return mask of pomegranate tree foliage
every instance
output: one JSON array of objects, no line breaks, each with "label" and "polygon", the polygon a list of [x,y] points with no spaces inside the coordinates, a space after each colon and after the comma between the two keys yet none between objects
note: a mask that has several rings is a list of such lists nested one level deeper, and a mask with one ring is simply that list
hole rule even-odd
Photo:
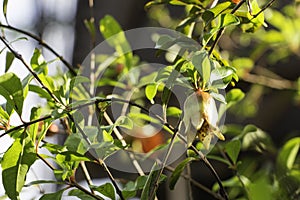
[{"label": "pomegranate tree foliage", "polygon": [[[1,138],[8,135],[14,142],[1,156],[2,180],[7,198],[18,199],[23,188],[41,184],[59,184],[62,189],[54,193],[42,195],[40,199],[61,199],[63,195],[75,196],[81,199],[127,199],[137,196],[143,199],[154,199],[160,183],[167,182],[171,190],[176,190],[176,184],[181,176],[196,188],[208,193],[215,199],[300,199],[300,182],[299,157],[300,137],[293,137],[287,140],[279,148],[274,145],[270,134],[251,124],[245,126],[226,124],[221,127],[212,115],[216,114],[220,119],[226,111],[232,111],[242,118],[255,115],[256,109],[253,92],[260,96],[263,94],[256,87],[263,87],[293,91],[299,103],[300,81],[290,81],[274,76],[256,75],[252,73],[259,57],[266,51],[271,52],[265,58],[267,63],[272,64],[292,56],[300,57],[299,6],[296,2],[279,9],[272,8],[270,2],[251,0],[211,2],[206,0],[155,0],[149,2],[144,6],[150,17],[157,25],[164,26],[164,20],[168,19],[168,27],[182,33],[188,38],[193,38],[195,43],[191,43],[183,38],[174,38],[168,35],[160,35],[156,41],[156,46],[166,50],[176,45],[180,47],[174,59],[168,59],[170,64],[145,76],[139,76],[140,71],[131,69],[141,63],[139,57],[132,52],[131,47],[120,25],[112,16],[106,15],[98,24],[88,19],[84,22],[92,39],[99,30],[110,46],[114,48],[115,53],[108,55],[95,55],[95,61],[97,65],[109,63],[105,71],[101,67],[94,71],[94,77],[104,74],[98,81],[76,74],[80,71],[73,67],[39,37],[10,25],[7,20],[1,22],[1,41],[4,47],[1,53],[6,54],[5,73],[0,76],[0,94],[7,102],[0,107],[0,118]],[[106,164],[106,159],[120,149],[131,151],[144,151],[149,158],[162,148],[171,152],[173,145],[177,142],[186,142],[188,146],[185,156],[174,168],[166,165],[167,157],[154,163],[149,173],[136,170],[139,175],[135,180],[120,180],[115,178]],[[145,146],[151,142],[138,141],[142,148],[136,147],[132,141],[122,137],[118,130],[132,130],[135,122],[144,124],[149,122],[159,124],[163,127],[166,140],[157,144],[146,151]],[[28,64],[12,45],[24,36],[38,41],[42,47],[56,55],[69,70],[65,73],[59,70],[56,75],[48,75],[48,67],[51,62],[44,59],[42,49],[36,48]],[[77,181],[75,175],[78,168],[88,162],[95,163],[104,168],[110,181],[102,185],[95,185],[87,179],[90,188],[82,187]],[[193,162],[203,162],[211,172],[216,183],[211,187],[204,186],[201,180],[197,182],[186,169]],[[26,182],[26,174],[36,160],[41,160],[54,174],[57,180],[36,180],[32,182]],[[178,105],[170,105],[172,89],[177,84],[193,90],[199,106],[194,104],[190,95],[186,98],[183,111]],[[22,108],[28,93],[36,93],[46,104],[34,107],[29,111]],[[116,102],[128,108],[129,112],[114,121],[110,121],[109,108]],[[18,67],[25,67],[29,73],[25,78],[21,79],[9,69],[13,62],[18,62]],[[221,180],[222,169],[215,170],[209,160],[215,160],[223,164],[224,170],[232,170],[231,176]],[[148,107],[155,102],[161,104],[163,111],[163,118],[151,115]],[[178,131],[179,122],[184,122],[185,126],[195,128],[187,136],[187,140],[182,139]],[[125,95],[113,96],[108,87],[120,88],[132,94],[129,101]],[[47,142],[47,138],[59,133],[65,135],[66,139],[63,144]],[[182,7],[182,19],[169,16],[169,7]],[[239,88],[239,79],[253,83],[250,90],[245,93]],[[97,120],[90,122],[79,110],[89,108],[89,115],[97,114]],[[5,37],[7,30],[14,31],[19,38],[9,41]],[[13,113],[21,119],[20,125],[11,124],[10,119]],[[3,1],[3,12],[6,19],[8,0]],[[26,112],[30,112],[30,121],[23,120],[22,116]],[[129,80],[124,82],[116,81],[123,76],[131,76]],[[217,113],[210,114],[217,101],[219,105]],[[215,145],[211,145],[214,139],[224,140]],[[164,51],[157,50],[157,56],[164,56]],[[40,153],[41,148],[47,150],[49,154]],[[248,156],[248,152],[256,153],[256,157]],[[246,52],[243,57],[235,51]],[[87,87],[98,88],[95,93]],[[166,169],[172,173],[169,177],[165,173]],[[179,121],[176,126],[171,119]],[[226,88],[227,94],[220,92]],[[211,150],[207,155],[202,153]],[[185,116],[193,116],[191,120]],[[55,129],[59,123],[60,129]]]}]

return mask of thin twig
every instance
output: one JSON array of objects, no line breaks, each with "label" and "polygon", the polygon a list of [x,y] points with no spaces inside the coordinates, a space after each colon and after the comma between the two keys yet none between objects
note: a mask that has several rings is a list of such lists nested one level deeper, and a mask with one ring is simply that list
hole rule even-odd
[{"label": "thin twig", "polygon": [[236,168],[236,166],[227,154],[221,149],[220,145],[217,145],[217,147],[219,151],[223,158],[227,160],[227,162],[228,160],[231,166],[229,167],[233,170],[234,170],[236,176],[239,180],[242,186],[242,187],[247,195],[249,194],[249,193],[243,181],[242,180],[241,176]]},{"label": "thin twig", "polygon": [[[188,194],[188,198],[189,200],[193,200],[193,195],[192,190],[191,183],[190,179],[186,179],[188,180],[187,184]],[[186,173],[188,177],[191,177],[191,168],[190,163],[187,163],[186,168]]]},{"label": "thin twig", "polygon": [[[132,163],[136,169],[140,176],[144,176],[145,174],[142,169],[142,168],[138,162],[135,158],[133,153],[132,152],[128,152],[131,160],[132,160]],[[125,140],[119,131],[115,126],[113,129],[113,130],[115,134],[119,141],[120,140],[122,144],[122,146],[127,146],[127,144]],[[109,125],[113,125],[114,124],[112,120],[110,118],[106,112],[104,112],[104,117],[107,122]]]},{"label": "thin twig", "polygon": [[71,183],[67,183],[68,185],[76,188],[80,190],[86,194],[92,197],[93,197],[98,200],[103,200],[103,198],[102,198],[97,195],[92,193],[85,188],[80,185],[77,183],[73,181]]},{"label": "thin twig", "polygon": [[[223,186],[222,182],[214,168],[207,159],[202,153],[203,152],[198,151],[195,146],[191,146],[191,147],[200,157],[203,160],[205,164],[210,170],[216,179],[219,186],[222,194],[226,200],[228,199],[228,196]],[[151,112],[144,107],[143,107],[133,102],[121,99],[116,98],[112,98],[111,101],[115,101],[120,102],[127,103],[131,105],[139,108],[149,114]],[[175,134],[177,136],[184,142],[187,143],[186,139],[180,134],[178,133],[178,129],[174,128],[169,124],[166,122],[162,122],[164,125],[165,126],[169,128],[173,133],[173,138]],[[109,101],[106,99],[99,99],[100,102]],[[162,165],[165,166],[161,168],[161,174],[163,170],[163,169],[166,165]],[[170,149],[172,141],[173,140],[171,140],[169,148]],[[154,186],[157,188],[158,186],[159,185]],[[161,120],[160,118],[157,119]]]},{"label": "thin twig", "polygon": [[[213,43],[210,49],[209,50],[208,55],[210,56],[212,54],[213,50],[217,44],[219,40],[223,34],[225,29],[225,27],[221,28],[217,33],[216,38]],[[242,4],[246,2],[246,0],[243,0],[239,2],[233,9],[230,13],[233,14],[242,6]]]},{"label": "thin twig", "polygon": [[34,120],[33,120],[29,122],[22,122],[24,123],[20,125],[15,127],[8,130],[2,134],[1,133],[0,138],[12,132],[20,129],[24,127],[27,127],[33,124],[46,120],[51,118],[51,115],[47,115],[47,116]]},{"label": "thin twig", "polygon": [[[102,198],[87,190],[83,187],[79,185],[79,184],[74,181],[70,181],[72,182],[65,182],[67,186],[68,185],[74,187],[82,191],[88,195],[89,195],[95,198],[95,199],[102,200]],[[38,158],[42,160],[52,171],[56,170],[56,168],[50,164],[50,163],[37,153]]]},{"label": "thin twig", "polygon": [[[116,181],[108,168],[103,160],[95,157],[97,154],[94,148],[91,148],[90,150],[91,152],[92,150],[91,155],[97,162],[97,163],[103,167],[108,176],[115,188],[117,193],[121,199],[122,200],[124,200],[125,199],[122,194],[122,192],[118,186],[116,182]],[[92,145],[91,141],[89,139],[86,134],[85,134],[83,130],[75,120],[71,114],[69,113],[67,113],[68,116],[70,120],[74,123],[76,127],[79,131],[83,138],[87,143],[90,147]]]},{"label": "thin twig", "polygon": [[61,62],[65,65],[73,76],[75,76],[77,75],[76,71],[75,71],[73,66],[67,61],[58,53],[49,45],[39,37],[31,33],[21,29],[19,29],[15,27],[8,25],[0,24],[0,27],[11,30],[18,32],[27,36],[35,40],[42,46],[49,50],[52,53],[58,58],[59,58]]},{"label": "thin twig", "polygon": [[159,174],[156,178],[155,182],[154,180],[154,186],[153,184],[152,190],[150,194],[150,199],[154,199],[152,198],[156,195],[156,191],[159,185],[159,181],[160,177],[163,172],[164,169],[167,164],[167,161],[170,155],[174,145],[175,140],[179,133],[179,128],[181,124],[182,121],[180,119],[179,121],[176,128],[174,129],[172,137],[166,153],[162,162],[162,164],[160,170],[158,174]]},{"label": "thin twig", "polygon": [[227,193],[217,172],[216,172],[214,168],[204,155],[201,151],[197,151],[199,150],[194,146],[191,146],[191,148],[194,152],[198,154],[201,159],[208,168],[211,171],[215,178],[220,188],[221,195],[226,199],[224,200],[228,200],[229,198]]},{"label": "thin twig", "polygon": [[[69,109],[69,113],[73,110],[79,109],[92,104],[95,104],[95,102],[103,102],[114,101],[126,103],[130,104],[132,106],[138,107],[147,113],[151,112],[144,107],[143,107],[133,102],[121,99],[115,98],[111,98],[113,99],[98,99],[92,102],[89,102],[85,104],[76,107],[70,108]],[[219,177],[213,167],[202,153],[197,151],[197,149],[193,146],[190,147],[199,154],[201,159],[205,162],[206,166],[211,170],[216,178],[218,183],[220,187],[224,189],[221,182]],[[17,130],[23,127],[25,127],[38,122],[51,118],[51,116],[50,115],[42,118],[25,123],[19,126],[13,128],[7,131],[3,134],[0,137],[15,130]],[[79,129],[82,134],[83,138],[90,143],[90,142],[87,137],[84,133],[82,129],[77,125],[79,124],[75,123],[76,127]],[[164,122],[164,126],[168,127],[174,134],[175,132],[175,128],[174,128],[169,124]],[[198,185],[197,187],[198,187],[209,193],[212,193],[202,187],[195,181],[190,180],[192,183]],[[186,139],[182,135],[178,133],[178,135],[179,139],[186,143],[187,143]],[[74,118],[68,113],[71,120],[71,121],[75,122]],[[166,169],[170,167],[166,166],[165,166]]]},{"label": "thin twig", "polygon": [[246,81],[247,82],[260,85],[274,89],[282,90],[284,89],[293,90],[297,90],[297,84],[295,84],[291,81],[283,79],[276,79],[268,77],[261,75],[257,75],[248,73],[243,76],[242,75],[242,80]]},{"label": "thin twig", "polygon": [[[224,198],[220,196],[220,195],[216,193],[211,191],[210,189],[203,185],[198,182],[192,178],[191,177],[190,175],[186,174],[181,174],[181,177],[185,178],[185,179],[190,181],[190,183],[202,190],[213,196],[215,198],[220,200],[224,200]],[[165,169],[171,172],[174,172],[175,170],[174,168],[170,166],[166,166]]]},{"label": "thin twig", "polygon": [[94,194],[95,194],[95,193],[91,186],[93,186],[93,182],[91,178],[88,170],[85,164],[85,161],[81,161],[80,164],[82,170],[86,181],[90,189],[90,192]]},{"label": "thin twig", "polygon": [[256,14],[254,14],[252,19],[256,18],[257,17],[265,10],[272,5],[275,1],[276,0],[272,0],[267,4]]},{"label": "thin twig", "polygon": [[56,170],[56,169],[53,165],[43,158],[40,154],[36,153],[38,158],[42,160],[52,171]]},{"label": "thin twig", "polygon": [[33,76],[35,79],[42,87],[52,98],[55,102],[61,104],[59,100],[57,98],[51,91],[48,87],[46,87],[44,83],[42,81],[38,76],[31,68],[26,62],[23,58],[21,54],[17,53],[8,43],[1,35],[0,38],[0,39],[11,52],[12,53],[13,53],[16,58],[22,62],[22,63],[26,68]]}]

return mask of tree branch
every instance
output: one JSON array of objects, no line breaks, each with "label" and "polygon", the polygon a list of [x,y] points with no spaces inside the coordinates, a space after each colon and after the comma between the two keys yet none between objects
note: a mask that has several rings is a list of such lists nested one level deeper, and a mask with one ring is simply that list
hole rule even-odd
[{"label": "tree branch", "polygon": [[261,75],[259,75],[247,73],[242,78],[241,76],[242,80],[243,80],[250,83],[255,84],[261,85],[267,87],[274,89],[283,90],[283,89],[292,90],[297,90],[297,85],[295,84],[291,81],[283,79],[276,79],[268,77]]},{"label": "tree branch", "polygon": [[75,76],[77,75],[76,71],[75,71],[73,66],[67,61],[58,53],[50,46],[44,41],[39,37],[31,33],[21,29],[19,29],[15,27],[8,25],[0,24],[0,27],[11,30],[18,32],[27,36],[37,41],[39,44],[47,49],[57,57],[59,58],[61,62],[65,65],[73,76]]},{"label": "tree branch", "polygon": [[0,39],[11,52],[12,53],[13,53],[16,58],[21,61],[28,71],[32,74],[35,79],[42,87],[52,98],[54,101],[60,104],[60,102],[55,95],[51,92],[49,88],[44,85],[44,84],[38,76],[31,68],[26,62],[23,58],[21,54],[17,53],[8,43],[1,35],[0,38]]}]

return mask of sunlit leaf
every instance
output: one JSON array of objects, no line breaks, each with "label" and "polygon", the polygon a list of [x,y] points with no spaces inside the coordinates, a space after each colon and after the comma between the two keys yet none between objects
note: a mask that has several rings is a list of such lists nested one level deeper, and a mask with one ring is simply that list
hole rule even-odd
[{"label": "sunlit leaf", "polygon": [[30,61],[31,66],[34,71],[38,74],[43,73],[45,75],[49,74],[48,73],[47,64],[42,54],[41,50],[37,49],[35,49]]},{"label": "sunlit leaf", "polygon": [[5,191],[9,198],[14,199],[19,199],[19,195],[24,185],[26,178],[27,173],[32,164],[35,162],[36,158],[35,148],[29,136],[25,137],[27,134],[24,132],[21,136],[15,140],[8,150],[4,153],[3,159],[1,163],[2,170],[2,178],[3,184]]},{"label": "sunlit leaf", "polygon": [[240,20],[235,15],[228,13],[223,13],[225,14],[220,14],[218,17],[218,23],[217,27],[214,28],[210,30],[210,32],[208,34],[204,35],[204,45],[206,46],[207,44],[210,40],[220,29],[230,26],[234,25],[238,25],[240,22]]},{"label": "sunlit leaf", "polygon": [[227,108],[228,108],[237,103],[243,99],[245,95],[243,91],[242,93],[242,90],[238,88],[233,88],[235,89],[231,89],[226,95]]},{"label": "sunlit leaf", "polygon": [[156,95],[158,86],[158,84],[150,84],[146,86],[145,90],[145,94],[148,100],[150,100],[151,103],[154,104],[154,100],[153,100]]},{"label": "sunlit leaf", "polygon": [[63,151],[65,152],[62,152],[58,154],[57,153],[56,160],[61,163],[66,162],[84,161],[92,161],[87,157],[85,156],[80,154],[80,153],[68,151]]},{"label": "sunlit leaf", "polygon": [[182,112],[179,108],[171,106],[172,107],[168,107],[167,110],[167,116],[178,117],[180,117],[182,113]]},{"label": "sunlit leaf", "polygon": [[110,198],[110,199],[114,200],[116,199],[115,194],[115,190],[112,184],[110,183],[106,183],[100,186],[94,187],[91,187],[96,191],[100,192],[103,195]]},{"label": "sunlit leaf", "polygon": [[237,69],[237,74],[242,77],[253,68],[254,64],[252,59],[245,57],[240,57],[242,58],[237,58],[232,61],[232,65]]},{"label": "sunlit leaf", "polygon": [[108,15],[105,16],[105,17],[101,19],[99,23],[100,29],[101,32],[105,39],[108,44],[115,48],[120,57],[124,55],[126,67],[127,70],[131,67],[133,55],[132,54],[130,45],[127,40],[125,34],[121,28],[119,24],[112,16]]},{"label": "sunlit leaf", "polygon": [[[23,91],[22,85],[20,80],[15,74],[8,72],[10,73],[5,73],[4,75],[0,76],[0,95],[1,95],[7,100],[7,104],[13,108],[21,117],[23,105],[24,100]],[[7,108],[8,115],[9,114],[13,111]]]},{"label": "sunlit leaf", "polygon": [[230,11],[229,8],[231,5],[232,4],[228,1],[220,3],[219,3],[214,7],[210,9],[205,11],[202,16],[203,19],[207,22],[208,22],[219,15],[219,14],[223,13],[227,11],[228,12]]}]

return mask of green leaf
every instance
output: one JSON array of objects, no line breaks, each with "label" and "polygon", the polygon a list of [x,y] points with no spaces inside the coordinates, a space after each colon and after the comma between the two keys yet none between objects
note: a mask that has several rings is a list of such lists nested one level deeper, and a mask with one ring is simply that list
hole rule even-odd
[{"label": "green leaf", "polygon": [[48,193],[43,195],[39,200],[61,200],[62,198],[63,193],[65,190],[66,189],[61,189],[63,190],[60,190],[54,193]]},{"label": "green leaf", "polygon": [[180,162],[175,169],[170,178],[169,188],[172,190],[174,189],[176,184],[179,179],[181,174],[185,168],[187,164],[197,159],[193,157],[189,157]]},{"label": "green leaf", "polygon": [[57,144],[47,143],[45,143],[41,146],[47,149],[50,153],[54,154],[58,154],[67,150],[67,147],[66,146],[62,146]]},{"label": "green leaf", "polygon": [[242,90],[238,88],[233,88],[235,89],[231,89],[226,95],[227,109],[233,105],[237,103],[243,99],[245,95],[243,91],[242,93]]},{"label": "green leaf", "polygon": [[[32,139],[32,141],[35,141],[36,139],[37,133],[38,135],[40,123],[36,123],[31,125],[30,124],[28,131],[28,132]],[[30,121],[31,119],[31,121],[39,118],[41,114],[41,109],[36,107],[33,107],[31,110]]]},{"label": "green leaf", "polygon": [[3,3],[3,13],[6,20],[7,22],[7,6],[8,0],[4,0]]},{"label": "green leaf", "polygon": [[5,69],[5,73],[8,71],[11,66],[11,64],[12,64],[15,57],[14,54],[9,51],[7,51],[6,56],[6,62]]},{"label": "green leaf", "polygon": [[228,155],[235,165],[237,161],[237,160],[241,147],[241,142],[238,140],[233,140],[229,142],[225,145],[225,150]]},{"label": "green leaf", "polygon": [[[160,125],[161,125],[161,121],[159,119],[155,118],[143,113],[134,113],[132,112],[128,114],[128,117],[134,121],[134,123],[142,126],[144,124],[142,124],[142,120],[153,123]],[[139,124],[140,122],[141,124]]]},{"label": "green leaf", "polygon": [[292,170],[293,166],[298,154],[300,146],[300,137],[296,137],[287,141],[279,152],[277,159],[277,164],[283,168],[284,169]]},{"label": "green leaf", "polygon": [[167,116],[174,117],[180,117],[182,113],[182,112],[179,108],[175,107],[168,107],[167,110]]},{"label": "green leaf", "polygon": [[110,198],[110,199],[114,200],[116,199],[115,195],[115,191],[113,185],[110,183],[106,183],[102,185],[97,187],[92,187],[93,190],[94,188],[94,190],[99,192],[105,196]]},{"label": "green leaf", "polygon": [[216,68],[211,71],[210,79],[210,83],[211,82],[225,78],[232,75],[234,73],[234,69],[231,67],[226,66],[224,67]]},{"label": "green leaf", "polygon": [[[239,179],[237,176],[232,176],[234,177],[227,179],[229,180],[222,181],[222,183],[224,187],[233,188],[238,186],[243,187],[247,186],[251,184],[250,180],[245,176],[241,175]],[[213,191],[218,191],[220,188],[218,183],[215,183],[212,188]],[[240,183],[243,182],[243,185]]]},{"label": "green leaf", "polygon": [[210,9],[205,11],[202,16],[202,17],[204,20],[204,21],[208,22],[222,13],[224,13],[227,9],[229,12],[229,7],[231,6],[231,2],[227,1],[225,2],[219,3],[214,7]]},{"label": "green leaf", "polygon": [[238,18],[233,14],[227,13],[223,14],[221,14],[219,18],[218,28],[220,29],[221,28],[226,27],[232,25],[238,25],[240,22]]},{"label": "green leaf", "polygon": [[157,49],[161,49],[166,50],[172,46],[176,43],[174,38],[173,38],[168,35],[161,35],[157,41],[156,44],[155,48]]},{"label": "green leaf", "polygon": [[224,96],[221,94],[213,92],[211,92],[210,95],[215,99],[219,101],[224,104],[226,104],[227,103]]},{"label": "green leaf", "polygon": [[95,38],[96,34],[96,30],[94,20],[94,18],[89,18],[91,19],[86,19],[85,18],[84,23],[89,32],[91,36],[91,38]]},{"label": "green leaf", "polygon": [[157,92],[158,84],[150,84],[146,86],[145,91],[146,96],[148,100],[150,100],[151,103],[154,104],[154,100],[153,99],[155,96]]},{"label": "green leaf", "polygon": [[33,185],[48,184],[65,185],[65,182],[60,182],[53,180],[36,180],[38,181],[33,181],[23,186],[25,187],[29,187]]},{"label": "green leaf", "polygon": [[212,65],[212,63],[209,58],[207,53],[204,51],[199,51],[195,53],[195,54],[192,58],[192,63],[200,75],[202,79],[204,85],[209,82]]},{"label": "green leaf", "polygon": [[88,150],[88,145],[84,139],[78,134],[71,134],[66,140],[64,144],[64,146],[66,146],[69,151],[77,152],[81,154],[83,154],[87,152]]},{"label": "green leaf", "polygon": [[249,185],[248,187],[249,197],[251,197],[251,199],[260,200],[270,200],[274,199],[274,198],[271,191],[272,191],[272,186],[267,178],[268,177],[261,177],[261,178],[254,182],[250,184]]},{"label": "green leaf", "polygon": [[121,116],[116,120],[115,125],[115,126],[119,126],[130,130],[133,129],[133,125],[134,125],[132,121],[129,117],[125,116]]},{"label": "green leaf", "polygon": [[31,85],[30,83],[29,87],[29,91],[33,92],[37,94],[42,98],[44,98],[51,101],[52,99],[52,98],[45,90],[40,87],[36,85]]},{"label": "green leaf", "polygon": [[[264,23],[264,18],[265,20],[264,13],[265,12],[262,12],[257,16],[255,18],[252,16],[256,14],[262,9],[260,9],[256,0],[252,0],[251,2],[252,8],[252,14],[251,16],[250,12],[244,11],[239,11],[235,13],[236,15],[240,17],[242,21],[241,26],[242,30],[245,32],[250,32],[252,33],[258,30]],[[281,22],[280,27],[282,27],[284,26],[284,22],[283,25]],[[277,18],[277,17],[278,16],[274,17]],[[282,20],[281,21],[282,23]]]},{"label": "green leaf", "polygon": [[110,15],[106,15],[105,17],[101,19],[99,24],[100,26],[100,30],[107,43],[111,46],[115,48],[120,57],[124,56],[125,60],[124,65],[125,63],[126,67],[127,71],[128,71],[132,64],[133,54],[132,54],[130,45],[127,40],[125,34],[121,28],[118,22],[111,16]]},{"label": "green leaf", "polygon": [[138,190],[143,189],[147,181],[147,177],[149,177],[145,175],[143,176],[139,176],[136,180],[135,182],[131,181],[127,182],[122,191],[122,193],[125,199],[127,199],[135,196]]},{"label": "green leaf", "polygon": [[226,159],[222,158],[222,157],[210,154],[208,155],[207,156],[208,160],[209,159],[218,161],[223,163],[229,166],[231,166],[231,163]]},{"label": "green leaf", "polygon": [[[159,170],[160,171],[158,166],[157,163],[154,163],[154,165],[152,167],[150,174],[149,174],[141,195],[141,200],[153,200],[155,196],[154,194],[156,193],[155,186],[157,180],[160,179],[162,181],[165,179],[158,176],[160,176]],[[152,195],[152,199],[151,197]]]},{"label": "green leaf", "polygon": [[62,152],[58,154],[57,153],[56,160],[60,163],[68,162],[85,161],[91,161],[90,158],[89,158],[85,156],[80,154],[80,153],[68,151],[64,151],[66,152]]},{"label": "green leaf", "polygon": [[5,130],[9,128],[9,118],[10,118],[8,114],[2,107],[1,105],[0,107],[0,126],[1,126],[0,130],[4,129]]},{"label": "green leaf", "polygon": [[[23,105],[24,99],[23,94],[23,90],[21,82],[19,78],[14,74],[9,72],[1,76],[0,77],[0,95],[2,95],[7,101],[7,105],[8,103],[21,117]],[[10,115],[11,111],[10,108],[9,110],[8,108],[7,111]]]},{"label": "green leaf", "polygon": [[[72,190],[67,194],[70,196],[75,196],[82,200],[95,200],[95,198],[90,195],[89,195],[78,189],[74,189]],[[102,198],[97,195],[99,199],[104,199]]]},{"label": "green leaf", "polygon": [[[17,138],[4,155],[1,164],[2,170],[2,179],[5,190],[8,197],[14,200],[19,199],[19,195],[24,185],[27,173],[30,167],[36,160],[35,148],[32,142],[29,137],[24,138]],[[24,137],[27,135],[24,131],[20,137]]]},{"label": "green leaf", "polygon": [[203,45],[206,46],[210,40],[219,30],[228,26],[234,25],[238,25],[240,22],[240,20],[234,15],[229,13],[226,13],[219,15],[218,19],[218,23],[217,27],[214,28],[210,30],[210,32],[205,35],[204,36],[204,41]]},{"label": "green leaf", "polygon": [[42,54],[41,50],[37,49],[35,49],[30,61],[31,66],[34,71],[38,74],[44,73],[42,74],[46,75],[48,74],[47,64]]},{"label": "green leaf", "polygon": [[245,57],[239,57],[241,58],[237,58],[232,61],[232,66],[236,68],[237,70],[237,72],[238,76],[242,77],[247,73],[254,67],[254,63],[252,59]]},{"label": "green leaf", "polygon": [[253,149],[259,152],[262,152],[266,150],[273,151],[274,146],[271,139],[269,135],[268,135],[260,129],[253,125],[246,125],[241,135],[235,138],[243,137],[242,142],[242,149]]}]

